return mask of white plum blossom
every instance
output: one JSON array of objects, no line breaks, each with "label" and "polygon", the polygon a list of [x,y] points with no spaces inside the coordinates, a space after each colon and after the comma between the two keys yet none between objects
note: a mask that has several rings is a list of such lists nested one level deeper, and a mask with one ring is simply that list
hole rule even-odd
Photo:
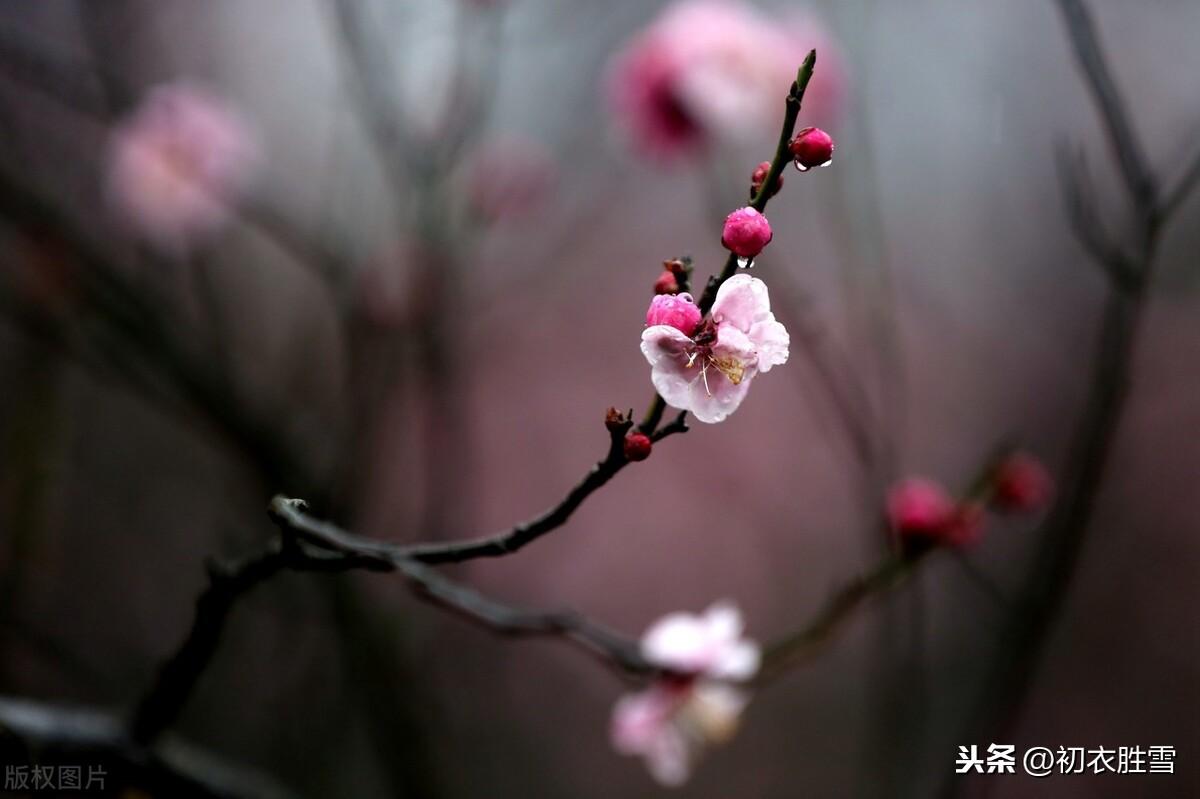
[{"label": "white plum blossom", "polygon": [[642,655],[668,673],[641,692],[621,697],[614,709],[610,733],[614,748],[620,753],[642,757],[652,777],[665,786],[677,786],[685,783],[698,759],[708,747],[728,740],[736,731],[740,715],[748,701],[748,693],[729,683],[751,679],[758,670],[761,652],[756,644],[742,637],[743,622],[737,608],[727,603],[716,603],[700,616],[678,612],[664,617],[647,631],[641,641]]},{"label": "white plum blossom", "polygon": [[787,331],[771,312],[767,287],[762,280],[740,272],[726,280],[719,289],[710,314],[690,335],[672,325],[660,324],[647,327],[642,334],[641,350],[651,366],[651,380],[656,390],[669,405],[690,412],[699,422],[719,423],[740,406],[755,376],[787,362],[790,340]]}]

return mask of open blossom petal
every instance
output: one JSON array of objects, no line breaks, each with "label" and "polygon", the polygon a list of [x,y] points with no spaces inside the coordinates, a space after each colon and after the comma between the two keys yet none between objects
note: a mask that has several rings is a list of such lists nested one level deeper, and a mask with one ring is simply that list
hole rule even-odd
[{"label": "open blossom petal", "polygon": [[742,638],[743,625],[741,615],[736,606],[723,602],[714,604],[702,615],[683,613],[673,613],[659,620],[647,631],[642,640],[642,652],[647,659],[659,665],[685,673],[699,674],[724,679],[746,679],[757,671],[759,654],[757,645]]},{"label": "open blossom petal", "polygon": [[614,708],[610,730],[612,744],[619,753],[642,757],[651,776],[663,786],[676,787],[686,782],[695,764],[708,747],[729,740],[737,729],[740,715],[749,700],[746,693],[724,683],[706,680],[682,686],[657,683],[638,693],[622,697]]},{"label": "open blossom petal", "polygon": [[656,390],[668,404],[678,408],[691,408],[691,383],[697,379],[697,368],[688,366],[688,352],[692,346],[692,340],[676,328],[668,325],[657,325],[644,329],[642,336],[641,350],[651,366],[651,380]]}]

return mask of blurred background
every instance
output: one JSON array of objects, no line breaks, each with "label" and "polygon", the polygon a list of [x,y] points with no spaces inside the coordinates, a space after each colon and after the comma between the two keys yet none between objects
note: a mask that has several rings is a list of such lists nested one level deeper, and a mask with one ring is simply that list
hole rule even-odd
[{"label": "blurred background", "polygon": [[[1134,247],[1137,223],[1055,3],[824,2],[730,5],[521,1],[6,2],[0,11],[0,695],[126,713],[188,629],[207,559],[253,551],[272,534],[264,506],[277,491],[309,499],[317,514],[386,541],[446,540],[500,530],[555,503],[605,449],[604,408],[644,408],[653,393],[637,341],[663,259],[693,255],[698,285],[724,262],[719,222],[744,200],[751,170],[773,154],[788,81],[809,47],[819,59],[800,125],[821,125],[838,141],[831,168],[794,173],[768,211],[776,237],[755,267],[792,337],[792,361],[762,380],[730,420],[671,438],[589,500],[564,528],[511,557],[454,567],[453,576],[519,605],[574,608],[636,636],[662,614],[729,597],[745,611],[749,636],[766,642],[802,625],[838,585],[872,565],[888,547],[879,523],[882,493],[895,477],[917,472],[963,488],[997,440],[1014,435],[1059,474],[1091,391],[1093,356],[1108,283],[1075,235],[1060,193],[1055,151],[1086,159],[1090,201],[1113,240]],[[1198,796],[1200,646],[1194,617],[1200,529],[1189,498],[1200,470],[1199,199],[1189,197],[1161,229],[1119,426],[1076,566],[1054,590],[1066,598],[998,742],[1027,746],[1176,746],[1175,774],[952,778],[958,745],[993,741],[972,731],[1017,598],[1040,555],[1037,518],[995,522],[969,559],[932,558],[914,582],[863,612],[823,654],[755,697],[738,736],[701,765],[682,797]],[[395,576],[283,574],[241,602],[174,735],[297,796],[660,796],[639,762],[611,751],[607,723],[622,683],[557,640],[502,640],[413,599]],[[1149,162],[1166,187],[1180,179],[1197,151],[1200,2],[1088,4]]]}]

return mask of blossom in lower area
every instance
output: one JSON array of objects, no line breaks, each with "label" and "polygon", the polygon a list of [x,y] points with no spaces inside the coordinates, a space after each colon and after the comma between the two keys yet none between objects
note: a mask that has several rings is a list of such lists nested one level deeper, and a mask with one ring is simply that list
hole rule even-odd
[{"label": "blossom in lower area", "polygon": [[760,650],[755,643],[742,637],[743,625],[739,610],[729,603],[716,603],[701,615],[674,612],[655,623],[641,639],[642,656],[665,671],[665,675],[641,692],[622,697],[615,706],[610,731],[613,745],[620,753],[642,756],[652,776],[664,785],[676,786],[686,781],[699,757],[709,746],[728,740],[736,730],[739,717],[749,698],[747,693],[730,683],[754,677],[760,663]]},{"label": "blossom in lower area", "polygon": [[790,341],[787,331],[771,312],[767,286],[760,280],[742,272],[726,280],[718,291],[710,314],[690,333],[668,323],[651,324],[642,334],[641,350],[651,366],[651,380],[656,390],[670,406],[689,411],[700,422],[715,423],[722,421],[740,406],[755,376],[787,361]]},{"label": "blossom in lower area", "polygon": [[184,249],[198,237],[217,229],[229,218],[229,208],[241,195],[259,158],[259,146],[249,128],[232,108],[211,92],[184,82],[155,87],[131,115],[113,129],[109,146],[107,189],[111,202],[128,224],[157,246],[176,252]]},{"label": "blossom in lower area", "polygon": [[806,116],[827,114],[837,103],[841,93],[842,71],[832,41],[821,25],[811,18],[774,19],[748,3],[731,0],[684,0],[672,4],[614,56],[607,73],[608,99],[616,121],[625,129],[633,146],[645,154],[662,158],[700,153],[714,140],[735,142],[752,139],[777,124],[786,92],[807,52],[813,47],[819,49],[820,79],[813,82],[805,99]]}]

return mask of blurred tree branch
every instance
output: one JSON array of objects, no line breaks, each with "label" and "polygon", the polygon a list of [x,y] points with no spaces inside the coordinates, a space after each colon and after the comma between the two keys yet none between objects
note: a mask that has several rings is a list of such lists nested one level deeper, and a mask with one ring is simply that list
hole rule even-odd
[{"label": "blurred tree branch", "polygon": [[[1032,681],[1047,640],[1060,613],[1084,545],[1127,398],[1135,345],[1163,225],[1195,182],[1200,164],[1189,164],[1173,190],[1164,198],[1137,136],[1133,118],[1119,93],[1090,11],[1084,0],[1056,0],[1076,59],[1102,120],[1110,151],[1122,177],[1135,219],[1135,239],[1128,253],[1114,245],[1090,203],[1091,192],[1083,170],[1061,158],[1064,197],[1076,235],[1087,252],[1110,279],[1094,358],[1089,399],[1077,424],[1067,464],[1062,473],[1058,500],[1038,533],[1039,549],[1009,616],[981,691],[979,703],[961,740],[1006,740]],[[958,778],[949,778],[942,793],[946,798],[960,794],[964,783]]]},{"label": "blurred tree branch", "polygon": [[193,625],[180,648],[165,662],[153,687],[140,701],[130,722],[133,740],[145,746],[154,741],[178,716],[216,650],[229,613],[239,597],[284,570],[327,573],[357,570],[400,573],[419,597],[500,634],[515,636],[559,636],[624,672],[636,675],[654,673],[659,670],[642,657],[636,641],[627,639],[571,611],[534,611],[504,604],[457,583],[393,545],[360,538],[308,515],[303,501],[276,497],[270,505],[269,514],[280,530],[263,551],[228,564],[209,566],[210,584],[197,600]]}]

